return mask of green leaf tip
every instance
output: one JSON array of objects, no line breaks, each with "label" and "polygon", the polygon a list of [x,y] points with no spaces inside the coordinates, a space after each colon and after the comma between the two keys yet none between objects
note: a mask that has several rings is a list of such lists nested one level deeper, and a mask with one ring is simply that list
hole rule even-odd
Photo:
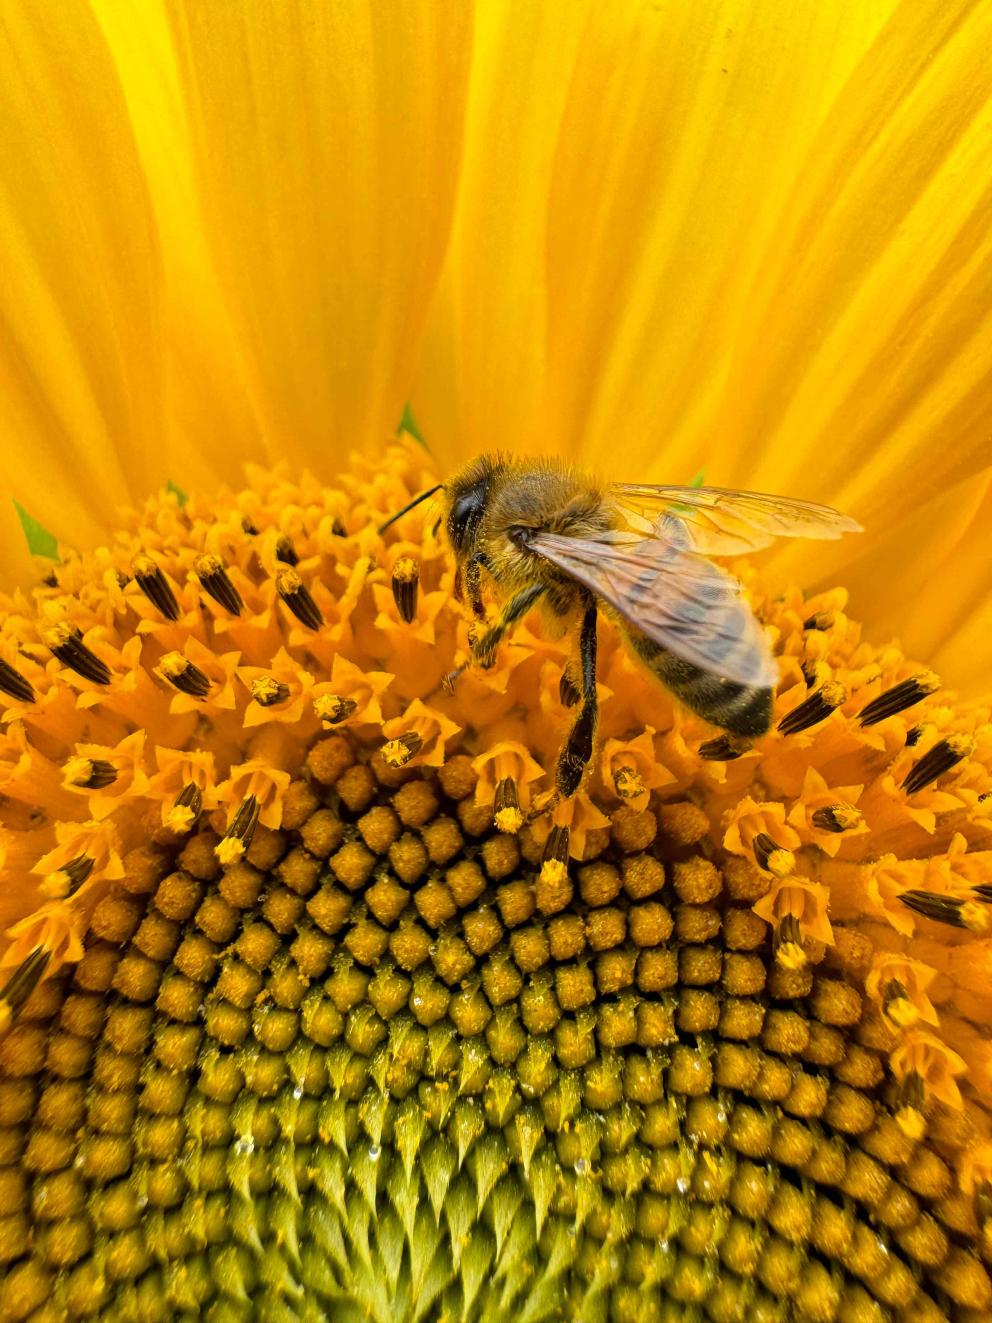
[{"label": "green leaf tip", "polygon": [[55,561],[59,559],[57,538],[31,515],[15,500],[14,505],[20,521],[31,554]]},{"label": "green leaf tip", "polygon": [[411,405],[407,401],[397,428],[398,433],[406,433],[412,437],[421,445],[426,448],[426,444],[414,416]]},{"label": "green leaf tip", "polygon": [[180,509],[185,505],[188,499],[187,494],[170,479],[167,483],[166,491],[176,497],[177,504]]},{"label": "green leaf tip", "polygon": [[691,479],[688,485],[693,488],[699,488],[703,486],[705,482],[705,467],[701,467]]}]

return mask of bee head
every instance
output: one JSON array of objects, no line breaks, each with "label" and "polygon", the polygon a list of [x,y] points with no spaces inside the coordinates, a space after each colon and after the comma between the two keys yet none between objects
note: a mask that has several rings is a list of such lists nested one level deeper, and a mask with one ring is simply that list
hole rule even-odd
[{"label": "bee head", "polygon": [[445,486],[448,508],[446,520],[446,531],[456,556],[460,559],[469,555],[488,503],[493,478],[499,463],[489,456],[483,456],[473,462]]}]

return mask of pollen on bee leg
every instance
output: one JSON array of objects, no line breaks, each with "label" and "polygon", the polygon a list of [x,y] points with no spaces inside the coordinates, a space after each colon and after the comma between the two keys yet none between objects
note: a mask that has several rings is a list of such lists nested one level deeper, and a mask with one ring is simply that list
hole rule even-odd
[{"label": "pollen on bee leg", "polygon": [[188,782],[177,797],[173,805],[165,814],[164,825],[177,834],[184,834],[191,830],[200,816],[203,804],[203,795],[201,789],[193,782]]},{"label": "pollen on bee leg", "polygon": [[864,825],[864,818],[860,811],[854,806],[847,804],[839,804],[816,809],[811,816],[812,825],[819,830],[836,834],[857,829]]},{"label": "pollen on bee leg", "polygon": [[787,877],[795,872],[795,857],[792,851],[779,845],[767,833],[761,832],[755,837],[752,846],[756,862],[761,869],[781,878]]},{"label": "pollen on bee leg", "polygon": [[111,678],[111,671],[104,661],[98,657],[83,641],[78,631],[65,621],[42,632],[43,640],[57,659],[64,665],[84,678],[101,685],[109,685]]},{"label": "pollen on bee leg", "polygon": [[222,838],[215,847],[215,854],[223,866],[229,866],[240,860],[250,847],[259,818],[261,807],[255,794],[249,794],[239,808],[232,822]]},{"label": "pollen on bee leg", "polygon": [[413,558],[406,556],[397,559],[393,567],[391,579],[391,587],[393,598],[400,616],[405,623],[412,623],[416,616],[420,571],[420,566]]},{"label": "pollen on bee leg", "polygon": [[194,563],[194,572],[199,582],[206,592],[221,606],[232,615],[239,616],[243,609],[243,599],[231,580],[227,570],[220,558],[212,554],[204,554],[197,557]]},{"label": "pollen on bee leg", "polygon": [[938,741],[920,758],[914,763],[902,784],[902,789],[909,795],[923,789],[960,762],[975,753],[975,741],[965,735],[952,735]]},{"label": "pollen on bee leg", "polygon": [[145,596],[169,622],[178,620],[180,612],[176,598],[162,570],[149,555],[141,553],[132,560],[132,565],[135,581]]},{"label": "pollen on bee leg", "polygon": [[726,732],[701,744],[698,749],[699,757],[707,761],[732,761],[738,759],[750,746],[748,742],[736,739]]},{"label": "pollen on bee leg", "polygon": [[382,746],[381,751],[383,758],[389,767],[400,768],[405,766],[416,756],[423,744],[423,738],[415,731],[408,731],[395,738],[388,741]]},{"label": "pollen on bee leg", "polygon": [[309,589],[303,582],[299,574],[294,568],[278,571],[275,582],[278,595],[296,618],[307,628],[313,631],[320,629],[324,623],[324,617]]},{"label": "pollen on bee leg", "polygon": [[357,701],[337,694],[325,694],[317,697],[314,701],[314,710],[319,719],[327,725],[331,726],[339,724],[353,714],[357,708]]},{"label": "pollen on bee leg", "polygon": [[779,732],[785,735],[791,735],[810,728],[828,717],[847,700],[847,689],[837,681],[828,681],[780,720],[777,728]]},{"label": "pollen on bee leg", "polygon": [[203,671],[179,652],[174,651],[164,654],[159,663],[159,671],[177,690],[195,698],[205,698],[210,689],[210,680]]},{"label": "pollen on bee leg", "polygon": [[20,1010],[43,977],[51,957],[51,952],[43,947],[37,947],[23,960],[0,990],[0,1037],[7,1032]]},{"label": "pollen on bee leg", "polygon": [[285,701],[290,696],[290,688],[285,684],[278,681],[271,676],[265,675],[251,680],[249,686],[252,697],[260,706],[265,707],[273,706]]},{"label": "pollen on bee leg", "polygon": [[118,773],[113,764],[106,760],[81,757],[72,757],[63,765],[63,785],[96,790],[106,788],[117,780]]},{"label": "pollen on bee leg", "polygon": [[933,671],[924,671],[895,685],[869,702],[858,715],[859,723],[864,727],[869,727],[918,703],[925,697],[937,691],[940,686],[940,679]]}]

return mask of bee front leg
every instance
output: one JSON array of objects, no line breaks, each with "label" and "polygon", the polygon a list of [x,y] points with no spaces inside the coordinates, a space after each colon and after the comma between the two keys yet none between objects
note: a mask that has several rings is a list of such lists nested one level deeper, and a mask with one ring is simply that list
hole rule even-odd
[{"label": "bee front leg", "polygon": [[576,792],[592,755],[598,710],[596,688],[597,650],[597,608],[594,600],[590,598],[587,603],[581,627],[579,646],[582,706],[558,758],[555,781],[556,791],[561,797],[568,798]]},{"label": "bee front leg", "polygon": [[481,569],[488,567],[484,553],[477,553],[466,561],[464,576],[465,593],[476,620],[485,620],[485,609],[481,595]]},{"label": "bee front leg", "polygon": [[473,644],[470,662],[464,664],[448,674],[443,681],[444,688],[451,692],[457,679],[470,664],[486,666],[492,661],[495,651],[503,637],[512,626],[529,611],[536,601],[546,590],[546,584],[533,584],[517,593],[510,599],[498,621],[492,626]]}]

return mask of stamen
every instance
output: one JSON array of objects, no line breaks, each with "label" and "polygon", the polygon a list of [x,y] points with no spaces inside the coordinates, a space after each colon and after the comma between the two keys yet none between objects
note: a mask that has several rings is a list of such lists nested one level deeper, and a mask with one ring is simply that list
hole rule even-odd
[{"label": "stamen", "polygon": [[405,733],[383,745],[381,751],[384,759],[388,766],[395,768],[405,767],[419,751],[423,744],[423,739],[415,730]]},{"label": "stamen", "polygon": [[78,757],[68,760],[64,768],[64,784],[73,786],[97,790],[102,789],[114,783],[117,779],[117,769],[107,760]]},{"label": "stamen", "polygon": [[846,700],[847,692],[844,686],[835,681],[829,681],[790,712],[785,715],[778,724],[778,731],[788,736],[810,728],[824,720]]},{"label": "stamen", "polygon": [[525,817],[520,808],[517,783],[513,777],[505,777],[496,784],[494,799],[494,822],[499,831],[511,834],[516,833],[524,825]]},{"label": "stamen", "polygon": [[86,646],[78,630],[65,623],[44,631],[43,637],[46,644],[58,660],[84,678],[101,685],[109,685],[111,678],[110,668]]},{"label": "stamen", "polygon": [[800,665],[808,690],[821,686],[830,679],[830,667],[820,659],[807,659]]},{"label": "stamen", "polygon": [[967,735],[953,735],[939,741],[913,765],[902,784],[902,788],[910,795],[922,789],[974,752],[975,744]]},{"label": "stamen", "polygon": [[188,782],[177,797],[171,810],[167,813],[165,825],[171,830],[177,833],[183,833],[189,831],[198,819],[202,811],[203,797],[201,789],[193,782]]},{"label": "stamen", "polygon": [[807,962],[805,953],[802,947],[802,936],[798,916],[789,912],[780,921],[775,929],[773,939],[773,950],[776,961],[785,969],[794,970],[802,969]]},{"label": "stamen", "polygon": [[903,681],[881,694],[866,705],[859,715],[859,721],[862,727],[869,727],[918,703],[925,697],[939,689],[940,680],[933,671],[924,671],[917,675]]},{"label": "stamen", "polygon": [[322,627],[324,623],[323,615],[309,590],[303,583],[298,573],[293,569],[279,571],[276,577],[276,586],[278,594],[296,618],[306,627],[314,631]]},{"label": "stamen", "polygon": [[920,724],[908,730],[906,734],[905,739],[905,747],[915,747],[918,743],[923,733],[923,728]]},{"label": "stamen", "polygon": [[250,517],[246,516],[242,520],[241,526],[244,533],[249,536],[256,536],[259,530]]},{"label": "stamen", "polygon": [[12,666],[5,661],[0,660],[0,690],[10,696],[23,702],[29,703],[35,701],[35,692],[28,680],[24,677]]},{"label": "stamen", "polygon": [[391,579],[392,594],[401,618],[406,623],[412,623],[416,616],[420,569],[419,564],[410,557],[401,557],[395,563]]},{"label": "stamen", "polygon": [[911,889],[901,893],[899,898],[907,907],[923,916],[953,927],[963,928],[984,936],[992,927],[992,921],[983,905],[976,900],[964,900],[960,898],[919,889]]},{"label": "stamen", "polygon": [[580,691],[566,671],[561,674],[559,685],[559,694],[562,705],[569,709],[574,706],[580,701],[581,695]]},{"label": "stamen", "polygon": [[348,536],[347,530],[339,516],[334,516],[331,531],[333,535],[344,538]]},{"label": "stamen", "polygon": [[260,815],[261,807],[255,795],[250,793],[242,804],[220,842],[215,847],[215,852],[222,865],[227,866],[239,860],[250,847]]},{"label": "stamen", "polygon": [[17,1013],[26,1002],[42,978],[51,958],[51,952],[43,947],[37,947],[21,963],[0,991],[0,1035],[5,1034],[13,1022]]},{"label": "stamen", "polygon": [[700,757],[705,760],[712,761],[733,761],[740,757],[747,747],[739,745],[728,735],[724,733],[700,745],[698,751]]},{"label": "stamen", "polygon": [[767,833],[759,833],[754,839],[752,846],[757,864],[762,869],[780,877],[790,876],[795,870],[795,857],[792,851],[780,846]]},{"label": "stamen", "polygon": [[220,558],[211,554],[205,554],[197,557],[194,563],[194,571],[202,587],[216,602],[232,615],[239,616],[243,608],[242,598],[230,578],[226,568]]},{"label": "stamen", "polygon": [[864,822],[863,816],[857,808],[848,804],[839,804],[832,806],[821,808],[814,811],[811,818],[812,825],[819,830],[835,833],[840,833],[861,827]]},{"label": "stamen", "polygon": [[644,793],[645,787],[642,779],[634,767],[622,766],[613,775],[614,785],[617,795],[622,799],[626,800],[636,798]]},{"label": "stamen", "polygon": [[925,1102],[925,1085],[922,1077],[916,1070],[910,1070],[900,1082],[897,1096],[896,1121],[907,1137],[915,1141],[922,1139],[926,1130],[926,1122],[923,1110]]},{"label": "stamen", "polygon": [[290,688],[284,683],[280,682],[269,676],[264,676],[251,680],[250,689],[253,698],[260,706],[269,707],[285,701],[290,696]]},{"label": "stamen", "polygon": [[919,1012],[910,999],[906,988],[898,979],[892,979],[887,982],[882,991],[882,1004],[883,1014],[897,1027],[901,1029],[909,1028],[919,1020]]},{"label": "stamen", "polygon": [[95,859],[86,855],[80,855],[43,879],[39,889],[46,896],[53,899],[65,899],[76,893],[90,876],[95,865]]},{"label": "stamen", "polygon": [[292,540],[288,535],[281,535],[275,544],[275,558],[281,562],[294,567],[298,564],[299,558]]},{"label": "stamen", "polygon": [[319,696],[314,702],[314,708],[319,719],[329,725],[335,725],[345,720],[358,708],[355,700],[334,694]]},{"label": "stamen", "polygon": [[836,622],[836,613],[829,611],[821,611],[813,615],[804,621],[803,629],[824,632],[828,631]]},{"label": "stamen", "polygon": [[541,881],[547,884],[560,883],[567,875],[567,868],[570,844],[570,835],[568,825],[555,825],[551,829],[545,844],[540,873]]},{"label": "stamen", "polygon": [[210,680],[204,672],[180,653],[175,651],[166,654],[161,658],[160,667],[163,674],[174,687],[187,695],[201,699],[208,694],[210,687]]},{"label": "stamen", "polygon": [[179,618],[180,612],[176,598],[161,569],[147,554],[141,554],[132,560],[132,567],[136,583],[144,594],[167,620],[174,621]]}]

